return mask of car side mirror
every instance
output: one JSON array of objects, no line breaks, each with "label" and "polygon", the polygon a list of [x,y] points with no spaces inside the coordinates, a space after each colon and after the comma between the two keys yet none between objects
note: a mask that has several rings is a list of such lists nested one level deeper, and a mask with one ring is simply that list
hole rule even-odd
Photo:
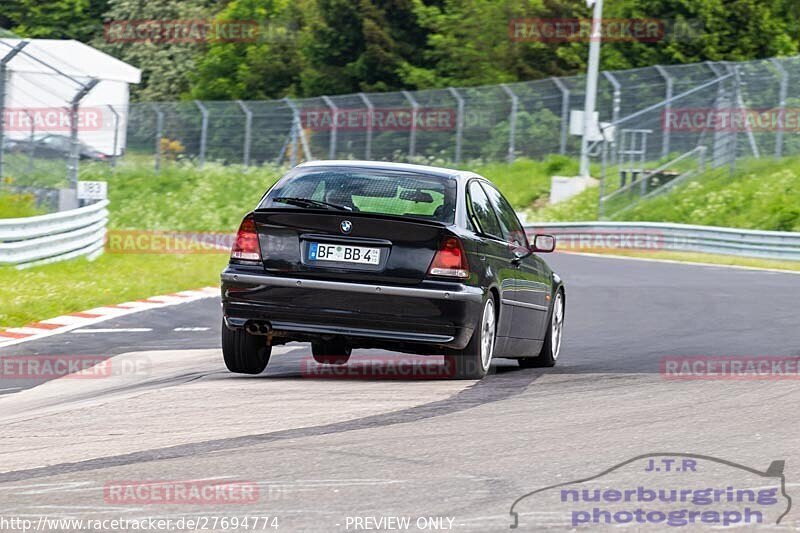
[{"label": "car side mirror", "polygon": [[533,252],[547,253],[555,251],[556,246],[556,241],[555,237],[551,235],[542,234],[538,234],[534,236],[533,244],[531,248]]}]

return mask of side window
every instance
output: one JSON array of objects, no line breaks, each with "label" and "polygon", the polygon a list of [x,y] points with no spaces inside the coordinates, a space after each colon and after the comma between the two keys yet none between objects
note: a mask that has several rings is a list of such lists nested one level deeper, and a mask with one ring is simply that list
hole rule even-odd
[{"label": "side window", "polygon": [[497,189],[484,183],[484,188],[497,215],[503,232],[503,236],[506,241],[518,247],[527,248],[528,244],[525,232],[517,217],[515,212],[508,202]]},{"label": "side window", "polygon": [[469,207],[474,220],[477,224],[483,233],[502,239],[502,233],[499,224],[489,200],[481,186],[477,181],[472,181],[469,186]]}]

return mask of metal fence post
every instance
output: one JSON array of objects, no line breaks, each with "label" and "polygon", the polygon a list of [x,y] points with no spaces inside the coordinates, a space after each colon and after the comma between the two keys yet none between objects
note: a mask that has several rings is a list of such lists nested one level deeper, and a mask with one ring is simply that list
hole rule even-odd
[{"label": "metal fence post", "polygon": [[289,144],[290,154],[289,162],[290,168],[294,168],[297,164],[298,142],[297,144],[298,138],[297,125],[298,119],[296,106],[288,97],[283,99],[292,112],[292,124],[290,134],[290,140]]},{"label": "metal fence post", "polygon": [[156,124],[155,147],[154,168],[156,172],[160,172],[161,165],[162,151],[161,143],[163,132],[164,114],[157,105],[154,103],[150,105],[156,114]]},{"label": "metal fence post", "polygon": [[654,67],[665,81],[665,94],[666,104],[663,112],[662,125],[662,157],[667,157],[670,151],[671,129],[669,122],[672,106],[672,99],[674,87],[674,81],[672,77],[664,67],[659,64]]},{"label": "metal fence post", "polygon": [[[294,102],[287,97],[283,99],[283,100],[291,110],[293,115],[292,142],[292,147],[296,146],[297,138],[299,138],[306,160],[309,161],[313,159],[310,148],[302,128],[302,124],[299,110]],[[295,160],[297,150],[293,148],[293,155],[292,159]]]},{"label": "metal fence post", "polygon": [[410,104],[412,108],[412,112],[409,137],[409,149],[408,158],[409,160],[415,156],[417,126],[417,118],[419,105],[410,92],[404,90],[402,93]]},{"label": "metal fence post", "polygon": [[113,106],[109,104],[107,106],[110,110],[114,116],[114,127],[113,144],[111,165],[114,169],[116,167],[116,163],[118,147],[119,121],[119,113],[115,110]]},{"label": "metal fence post", "polygon": [[699,146],[698,165],[698,173],[704,173],[706,168],[706,158],[707,146]]},{"label": "metal fence post", "polygon": [[[621,107],[621,85],[616,78],[611,72],[603,71],[603,75],[611,84],[613,88],[612,105],[612,123],[616,123],[618,121]],[[612,148],[611,153],[611,161],[612,165],[616,163],[616,143],[614,139],[610,143]]]},{"label": "metal fence post", "polygon": [[6,88],[8,77],[7,65],[24,47],[28,45],[28,41],[23,41],[18,44],[0,60],[0,188],[4,187],[4,153],[5,149],[4,145],[5,131],[5,112]]},{"label": "metal fence post", "polygon": [[561,129],[560,136],[559,153],[563,155],[566,154],[568,136],[569,122],[569,115],[570,93],[569,89],[560,78],[552,77],[549,79],[555,84],[562,94],[561,113]]},{"label": "metal fence post", "polygon": [[[725,164],[732,165],[735,158],[737,139],[736,131],[731,128],[732,132],[721,132],[718,130],[714,131],[714,153],[712,161],[713,168],[717,168]],[[724,77],[718,65],[710,61],[705,61],[704,65],[712,71],[717,77],[718,82],[717,97],[714,107],[717,111],[723,103],[730,103],[725,86],[721,83],[723,79],[729,80],[731,76],[730,70]],[[721,161],[718,153],[721,150],[723,159]],[[734,154],[731,159],[731,152]],[[730,149],[733,144],[733,150]],[[732,143],[730,139],[733,139]]]},{"label": "metal fence post", "polygon": [[780,80],[779,99],[779,115],[781,118],[776,133],[775,157],[780,158],[783,152],[783,144],[785,124],[785,111],[788,88],[788,72],[782,64],[779,59],[773,58],[770,60],[778,70],[781,76]]},{"label": "metal fence post", "polygon": [[28,172],[32,173],[34,169],[34,155],[35,147],[34,143],[35,129],[35,121],[33,116],[28,109],[25,109],[25,113],[29,120],[31,125],[30,130],[28,157]]},{"label": "metal fence post", "polygon": [[338,109],[329,96],[322,96],[323,100],[330,109],[332,113],[332,124],[329,141],[329,159],[335,159],[335,156],[337,144],[337,136],[338,126],[337,119]]},{"label": "metal fence post", "polygon": [[515,145],[516,125],[518,109],[518,96],[513,92],[509,86],[505,84],[501,84],[502,88],[511,99],[511,110],[509,116],[509,133],[508,154],[507,156],[509,164],[513,162],[515,158]]},{"label": "metal fence post", "polygon": [[207,108],[198,100],[193,101],[201,112],[202,116],[199,154],[198,159],[198,167],[202,168],[204,165],[206,157],[207,139],[208,119],[209,113]]},{"label": "metal fence post", "polygon": [[621,85],[613,74],[607,71],[603,71],[602,74],[613,87],[612,108],[612,122],[617,122],[619,117],[621,102]]},{"label": "metal fence post", "polygon": [[291,130],[289,147],[290,151],[290,157],[289,162],[290,168],[294,168],[297,164],[298,157],[297,157],[299,149],[298,143],[297,125],[293,118]]},{"label": "metal fence post", "polygon": [[[736,100],[738,107],[738,112],[742,112],[745,108],[741,90],[742,82],[738,65],[734,66],[727,62],[724,62],[725,66],[727,70],[735,75],[736,91]],[[760,152],[751,127],[749,122],[745,121],[745,128],[753,155],[756,159],[760,158]],[[734,154],[735,159],[736,154]]]},{"label": "metal fence post", "polygon": [[79,155],[79,149],[80,143],[78,139],[78,113],[81,100],[90,92],[93,87],[99,83],[98,79],[92,78],[84,85],[79,89],[70,102],[70,136],[71,140],[70,147],[69,160],[67,165],[69,182],[75,191],[77,190]]},{"label": "metal fence post", "polygon": [[366,134],[365,153],[365,159],[370,161],[371,157],[372,137],[373,132],[374,110],[374,106],[364,92],[357,93],[364,103],[368,111],[368,117]]},{"label": "metal fence post", "polygon": [[456,164],[460,163],[461,157],[464,120],[464,99],[455,88],[449,86],[448,90],[452,96],[456,99],[457,103],[456,132],[455,146],[454,161]]},{"label": "metal fence post", "polygon": [[601,147],[601,177],[599,185],[598,202],[598,220],[605,220],[605,195],[607,171],[607,161],[608,143],[603,140]]},{"label": "metal fence post", "polygon": [[236,100],[237,103],[245,114],[244,144],[243,151],[243,166],[249,166],[251,145],[252,127],[252,119],[253,115],[251,111],[242,100]]}]

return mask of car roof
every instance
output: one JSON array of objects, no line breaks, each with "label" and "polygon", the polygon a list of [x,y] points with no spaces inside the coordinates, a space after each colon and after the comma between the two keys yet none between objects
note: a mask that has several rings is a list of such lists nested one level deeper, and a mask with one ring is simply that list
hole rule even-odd
[{"label": "car roof", "polygon": [[339,167],[403,171],[412,172],[441,177],[454,177],[459,178],[473,176],[473,174],[466,171],[445,168],[425,165],[379,161],[345,160],[319,160],[301,163],[298,167],[306,168],[321,167]]}]

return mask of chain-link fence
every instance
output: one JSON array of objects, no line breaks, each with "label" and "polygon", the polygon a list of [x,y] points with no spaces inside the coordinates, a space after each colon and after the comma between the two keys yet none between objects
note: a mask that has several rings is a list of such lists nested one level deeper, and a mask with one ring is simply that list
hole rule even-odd
[{"label": "chain-link fence", "polygon": [[[153,157],[156,167],[165,159],[187,158],[202,164],[207,161],[235,164],[290,163],[306,159],[365,159],[411,161],[427,160],[459,164],[471,161],[513,160],[519,157],[541,158],[550,154],[578,156],[580,138],[569,134],[570,111],[584,108],[584,77],[574,76],[492,86],[330,96],[268,101],[205,101],[132,103],[128,136],[128,150]],[[710,125],[684,124],[680,121],[727,109],[732,118],[743,109],[790,114],[786,109],[800,101],[800,85],[788,81],[800,77],[800,57],[737,63],[712,62],[603,72],[599,83],[598,106],[599,121],[616,126],[606,154],[611,165],[624,160],[631,150],[642,151],[643,161],[654,162],[690,151],[700,145],[706,146],[712,161],[719,161],[725,149],[733,155],[784,155],[798,152],[797,127],[760,128],[756,131],[733,132]],[[624,146],[631,130],[638,130],[644,144],[640,147]]]}]

